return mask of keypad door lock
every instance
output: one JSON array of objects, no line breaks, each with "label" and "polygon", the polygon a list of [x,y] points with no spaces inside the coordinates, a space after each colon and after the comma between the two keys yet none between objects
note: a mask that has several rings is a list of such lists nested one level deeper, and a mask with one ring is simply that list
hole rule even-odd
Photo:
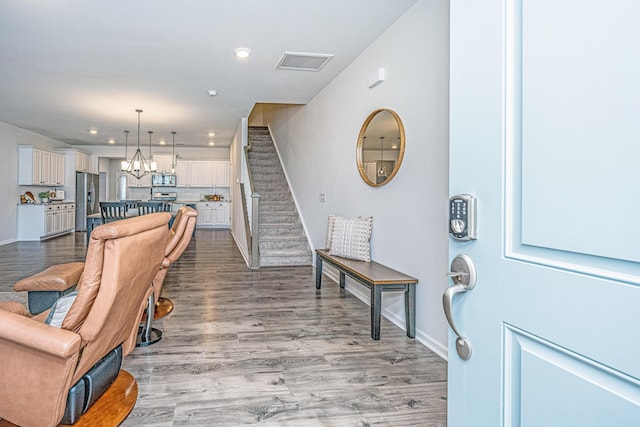
[{"label": "keypad door lock", "polygon": [[460,194],[450,198],[449,203],[449,233],[454,239],[462,241],[474,240],[477,238],[476,225],[476,198],[467,194]]}]

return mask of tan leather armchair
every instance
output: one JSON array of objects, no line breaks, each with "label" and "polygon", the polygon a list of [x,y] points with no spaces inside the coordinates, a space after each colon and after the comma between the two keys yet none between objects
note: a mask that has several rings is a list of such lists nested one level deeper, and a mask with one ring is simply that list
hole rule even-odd
[{"label": "tan leather armchair", "polygon": [[184,206],[178,210],[172,226],[169,231],[169,234],[165,248],[165,254],[162,267],[157,273],[153,281],[155,304],[158,304],[163,284],[169,268],[182,254],[188,246],[191,240],[196,225],[197,215],[197,211],[191,207]]},{"label": "tan leather armchair", "polygon": [[179,209],[177,213],[170,229],[165,248],[165,253],[161,269],[156,274],[153,280],[154,300],[150,300],[148,309],[144,318],[145,324],[141,331],[137,345],[140,346],[145,346],[153,344],[159,341],[162,337],[162,333],[159,329],[152,328],[152,321],[160,318],[172,311],[173,307],[173,301],[160,297],[163,284],[169,269],[174,262],[178,260],[190,243],[196,225],[197,215],[197,210],[186,206]]},{"label": "tan leather armchair", "polygon": [[123,355],[128,355],[135,346],[139,322],[152,290],[151,283],[162,264],[168,232],[167,223],[170,217],[169,213],[156,213],[102,225],[93,230],[88,248],[83,271],[77,286],[78,294],[59,328],[43,323],[48,311],[30,318],[10,305],[10,310],[3,310],[0,303],[0,352],[2,359],[0,366],[0,418],[22,426],[55,426],[63,419],[68,391],[102,358],[121,345]]}]

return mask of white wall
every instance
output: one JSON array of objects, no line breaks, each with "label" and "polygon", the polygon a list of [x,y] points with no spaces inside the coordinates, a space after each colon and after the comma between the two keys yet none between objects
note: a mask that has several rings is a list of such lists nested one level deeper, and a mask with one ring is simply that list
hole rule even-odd
[{"label": "white wall", "polygon": [[[320,249],[325,245],[327,215],[334,214],[347,216],[370,215],[374,217],[371,246],[373,259],[419,279],[417,294],[417,338],[440,354],[446,357],[447,341],[447,327],[441,306],[442,294],[448,285],[445,274],[448,270],[447,202],[448,194],[448,97],[449,3],[445,0],[421,0],[394,24],[342,73],[306,106],[284,106],[264,114],[263,120],[269,122],[313,246]],[[376,108],[388,108],[397,112],[403,121],[406,133],[406,150],[402,167],[393,182],[381,187],[370,187],[359,177],[355,154],[358,134],[363,121]],[[384,294],[383,307],[384,315],[404,327],[404,300],[401,293]],[[368,89],[368,75],[380,67],[386,68],[386,80],[375,88]],[[346,287],[368,301],[367,289],[350,280]],[[319,202],[319,193],[326,193],[326,203]]]}]

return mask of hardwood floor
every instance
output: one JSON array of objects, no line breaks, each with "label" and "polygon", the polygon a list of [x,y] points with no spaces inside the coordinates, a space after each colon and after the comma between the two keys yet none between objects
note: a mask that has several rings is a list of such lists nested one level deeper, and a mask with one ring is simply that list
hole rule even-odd
[{"label": "hardwood floor", "polygon": [[[189,247],[167,275],[162,294],[175,302],[175,311],[153,325],[163,331],[163,339],[155,345],[137,349],[124,360],[123,367],[138,380],[139,396],[136,405],[123,426],[179,426],[183,425],[230,426],[257,424],[288,426],[443,426],[446,422],[447,363],[383,317],[379,342],[370,338],[370,316],[368,306],[325,277],[322,290],[316,290],[314,272],[311,267],[264,268],[257,271],[248,270],[229,232],[221,230],[198,230]],[[15,281],[55,263],[82,259],[84,254],[84,233],[79,233],[42,243],[23,242],[0,246],[0,291],[9,291]]]}]

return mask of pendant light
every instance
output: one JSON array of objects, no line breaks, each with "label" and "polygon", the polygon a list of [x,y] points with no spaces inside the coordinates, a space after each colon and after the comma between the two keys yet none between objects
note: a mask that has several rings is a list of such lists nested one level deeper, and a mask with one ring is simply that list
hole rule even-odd
[{"label": "pendant light", "polygon": [[378,169],[378,176],[382,177],[387,175],[386,170],[386,168],[383,163],[383,151],[384,137],[380,137],[380,165]]},{"label": "pendant light", "polygon": [[126,130],[124,131],[125,135],[125,160],[121,161],[121,170],[122,172],[126,172],[128,168],[129,164],[130,163],[126,160],[128,155],[128,136],[129,132],[130,131]]},{"label": "pendant light", "polygon": [[152,135],[153,131],[148,131],[149,135],[149,155],[148,162],[146,165],[146,169],[151,173],[155,173],[157,169],[157,165],[156,162],[152,161],[151,148],[152,143],[151,142]]},{"label": "pendant light", "polygon": [[173,144],[172,145],[172,157],[171,170],[171,174],[175,174],[176,165],[175,156],[175,138],[176,132],[174,131],[172,131]]},{"label": "pendant light", "polygon": [[140,115],[143,111],[140,109],[135,110],[138,114],[138,124],[137,145],[137,149],[135,153],[126,168],[126,173],[131,175],[137,179],[140,179],[150,173],[150,169],[149,165],[147,161],[144,157],[140,149]]}]

